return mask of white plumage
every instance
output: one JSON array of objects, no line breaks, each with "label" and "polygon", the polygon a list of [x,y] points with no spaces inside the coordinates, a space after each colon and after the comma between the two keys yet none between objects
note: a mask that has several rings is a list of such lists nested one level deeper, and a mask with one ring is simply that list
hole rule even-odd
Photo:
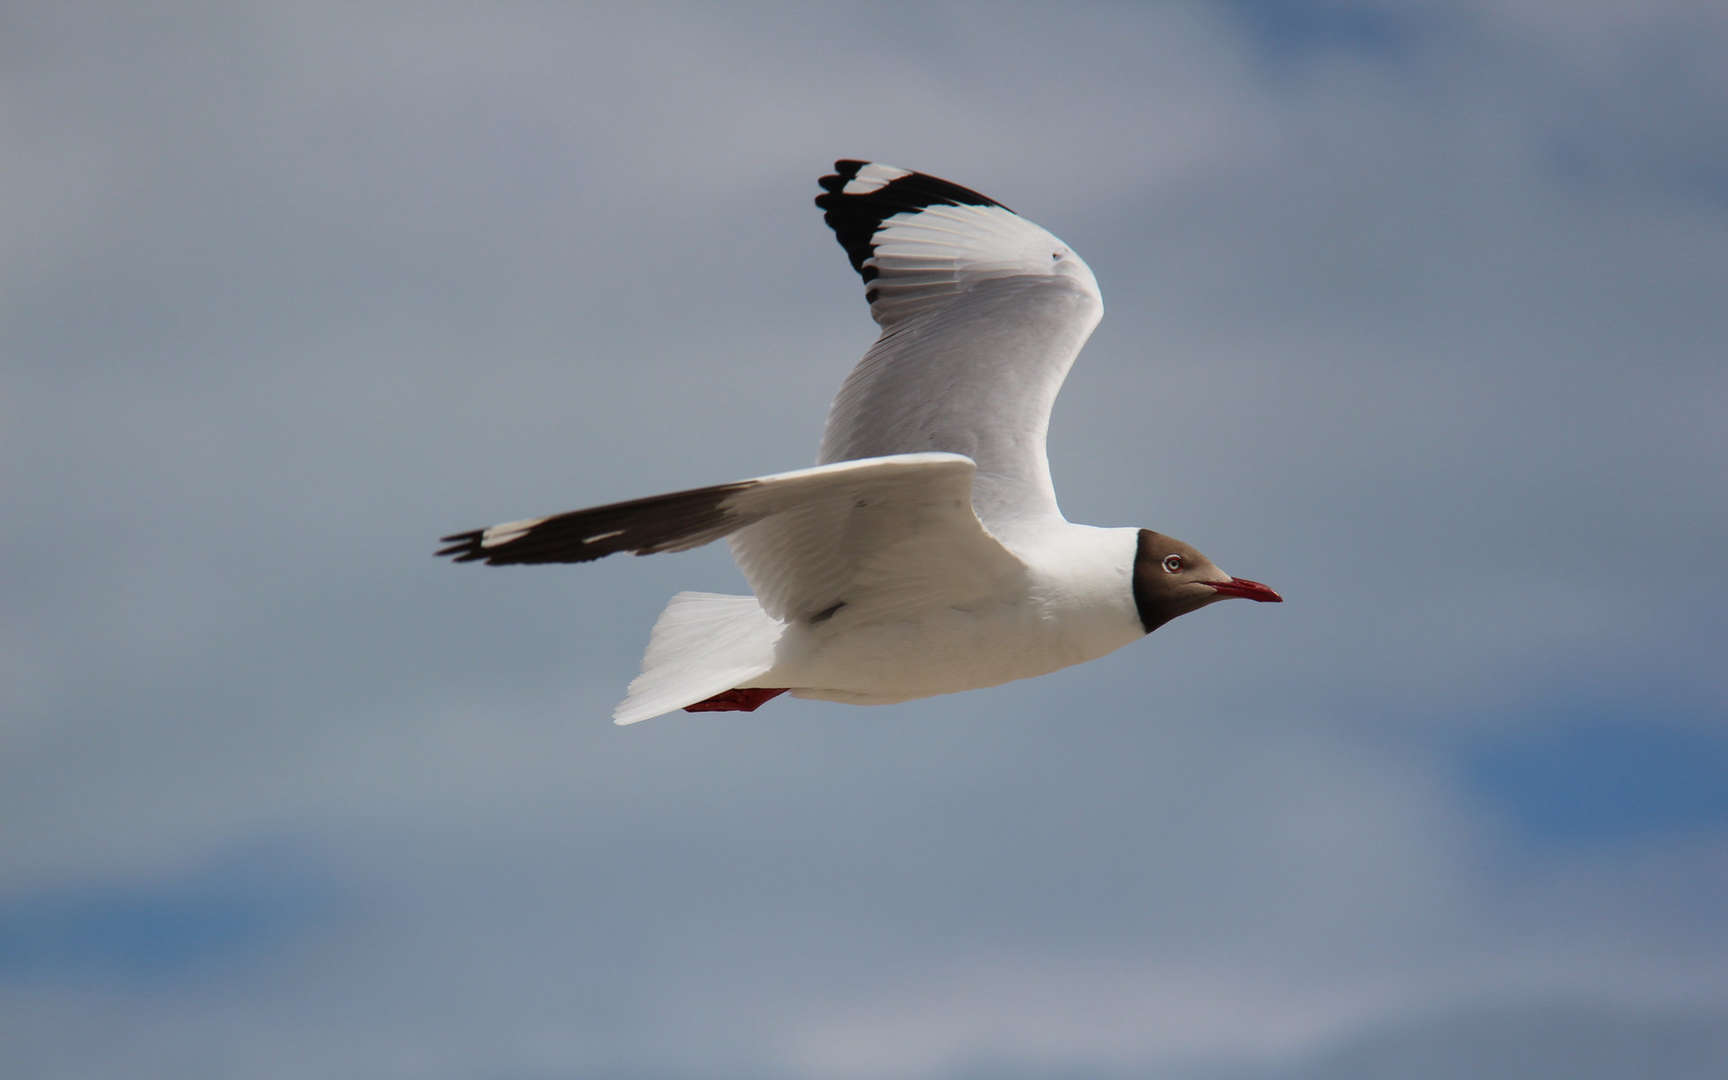
[{"label": "white plumage", "polygon": [[1095,278],[1082,259],[1050,233],[980,194],[929,176],[877,163],[841,161],[816,201],[866,285],[866,297],[883,333],[843,383],[830,411],[817,467],[455,534],[441,554],[493,564],[587,561],[624,550],[639,554],[684,550],[727,536],[754,597],[680,593],[656,621],[640,674],[613,716],[621,725],[682,708],[751,709],[776,692],[862,704],[880,704],[992,685],[1093,659],[1127,644],[1177,615],[1228,595],[1276,601],[1271,589],[1226,575],[1189,546],[1147,530],[1095,528],[1067,523],[1057,505],[1044,448],[1050,410],[1067,372],[1103,313]]}]

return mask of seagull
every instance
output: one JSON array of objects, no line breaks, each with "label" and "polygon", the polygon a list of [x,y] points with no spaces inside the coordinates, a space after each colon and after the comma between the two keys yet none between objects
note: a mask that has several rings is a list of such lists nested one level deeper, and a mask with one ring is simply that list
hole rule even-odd
[{"label": "seagull", "polygon": [[817,466],[446,535],[438,555],[491,565],[587,562],[624,551],[640,555],[688,550],[725,537],[754,596],[683,592],[674,596],[653,626],[641,669],[612,715],[620,726],[676,711],[752,711],[778,695],[864,705],[891,704],[1038,676],[1109,654],[1180,616],[1229,597],[1280,603],[1274,589],[1227,573],[1186,542],[1143,528],[1104,528],[1067,522],[1058,507],[1046,454],[1047,421],[1063,380],[1102,315],[1101,295],[1089,266],[1060,239],[988,197],[940,178],[880,163],[840,159],[814,199],[859,276],[880,336],[845,380],[829,410]]}]

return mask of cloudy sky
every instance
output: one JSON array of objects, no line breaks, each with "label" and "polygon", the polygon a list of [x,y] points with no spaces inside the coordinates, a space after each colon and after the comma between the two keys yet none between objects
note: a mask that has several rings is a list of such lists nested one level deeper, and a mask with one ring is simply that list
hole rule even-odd
[{"label": "cloudy sky", "polygon": [[[51,1077],[810,1080],[1698,1078],[1728,1062],[1728,436],[1727,16],[1694,1],[1233,2],[1179,4],[688,6],[274,4],[138,15],[130,5],[9,5],[1,66],[0,555],[0,1042],[16,1075]],[[1160,528],[1285,593],[1284,606],[1219,605],[1093,665],[983,692],[871,710],[783,699],[758,712],[608,724],[659,606],[680,587],[742,591],[723,549],[574,568],[457,568],[431,558],[437,535],[492,522],[808,464],[829,396],[873,335],[858,283],[809,200],[834,157],[873,157],[975,186],[1051,229],[1088,258],[1108,311],[1055,410],[1051,462],[1071,519]]]}]

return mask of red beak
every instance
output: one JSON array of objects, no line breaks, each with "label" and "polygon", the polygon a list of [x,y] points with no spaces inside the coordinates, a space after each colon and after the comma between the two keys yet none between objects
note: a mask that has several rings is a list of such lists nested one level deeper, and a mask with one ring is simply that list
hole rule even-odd
[{"label": "red beak", "polygon": [[1246,579],[1233,578],[1229,581],[1221,583],[1209,583],[1217,592],[1226,596],[1243,598],[1261,602],[1282,603],[1282,597],[1275,591],[1266,585]]}]

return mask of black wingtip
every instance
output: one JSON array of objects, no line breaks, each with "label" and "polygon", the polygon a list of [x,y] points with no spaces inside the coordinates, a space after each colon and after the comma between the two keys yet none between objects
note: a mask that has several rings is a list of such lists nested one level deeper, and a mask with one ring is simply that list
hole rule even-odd
[{"label": "black wingtip", "polygon": [[436,555],[460,562],[482,562],[490,566],[588,562],[621,552],[647,554],[688,549],[720,538],[744,523],[729,507],[730,498],[760,483],[753,479],[621,502],[444,536]]},{"label": "black wingtip", "polygon": [[440,543],[449,545],[435,552],[435,557],[451,557],[457,563],[476,561],[485,558],[487,554],[481,543],[484,530],[475,530],[466,532],[448,535],[440,538]]},{"label": "black wingtip", "polygon": [[[855,178],[859,170],[866,166],[870,162],[854,159],[840,159],[833,162],[834,173],[820,177],[818,182],[826,194],[839,195],[845,184]],[[822,206],[825,195],[818,195],[815,200],[817,205]]]},{"label": "black wingtip", "polygon": [[[873,236],[887,218],[937,205],[1005,206],[979,192],[927,174],[902,170],[884,163],[841,158],[834,163],[835,172],[818,178],[823,192],[814,198],[815,205],[825,211],[824,218],[856,269],[867,282],[877,275],[863,264],[871,257]],[[848,194],[846,187],[859,177],[861,171],[873,165],[882,170],[904,173],[895,177],[867,177],[875,183]]]}]

